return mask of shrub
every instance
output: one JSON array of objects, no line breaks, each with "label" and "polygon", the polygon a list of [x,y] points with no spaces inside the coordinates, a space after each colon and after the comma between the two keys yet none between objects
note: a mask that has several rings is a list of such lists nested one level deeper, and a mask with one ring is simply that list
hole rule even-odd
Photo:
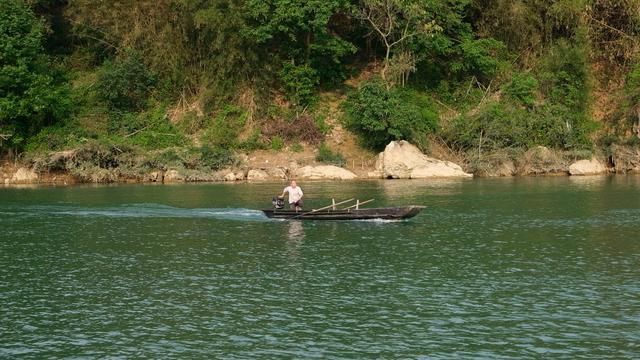
[{"label": "shrub", "polygon": [[590,147],[588,136],[592,129],[573,128],[567,119],[568,113],[567,108],[560,105],[549,104],[531,109],[522,108],[513,104],[493,102],[486,105],[473,115],[469,116],[461,116],[455,119],[449,127],[443,132],[443,136],[447,142],[462,150],[468,150],[474,148],[480,151],[508,148],[528,148],[538,145],[566,149],[585,149]]},{"label": "shrub", "polygon": [[510,99],[531,108],[535,103],[536,98],[535,93],[539,85],[537,80],[531,74],[525,73],[515,73],[509,83],[504,88],[504,94]]},{"label": "shrub", "polygon": [[64,126],[60,125],[54,125],[52,126],[43,128],[39,133],[34,136],[29,138],[25,148],[25,152],[41,152],[61,150],[79,145],[82,142],[86,135],[82,129],[76,126],[68,125]]},{"label": "shrub", "polygon": [[113,109],[128,111],[138,111],[145,107],[147,98],[157,83],[156,76],[147,68],[138,54],[130,51],[122,58],[115,61],[107,61],[102,67],[100,71],[97,86],[98,95]]},{"label": "shrub", "polygon": [[506,46],[501,42],[491,38],[485,39],[477,39],[473,40],[469,39],[464,40],[460,46],[461,54],[461,61],[452,66],[453,71],[460,74],[472,74],[485,79],[495,76],[499,71],[508,66],[509,63],[506,60]]},{"label": "shrub", "polygon": [[240,107],[231,105],[225,105],[218,113],[202,136],[202,141],[210,146],[217,147],[233,148],[239,145],[238,137],[242,128],[246,125],[247,116],[246,112]]},{"label": "shrub", "polygon": [[237,148],[242,150],[251,151],[260,149],[264,149],[268,146],[266,145],[262,138],[262,134],[259,128],[254,130],[249,137],[242,141],[237,145]]},{"label": "shrub", "polygon": [[340,153],[332,151],[327,145],[323,143],[319,147],[317,156],[316,157],[316,161],[330,164],[342,167],[346,165],[346,161],[344,157]]},{"label": "shrub", "polygon": [[175,146],[180,146],[185,144],[186,140],[184,136],[175,128],[165,116],[165,107],[159,106],[150,111],[139,113],[112,113],[109,122],[109,129],[111,133],[118,136],[113,140],[119,142],[125,142],[134,145],[140,146],[146,149],[160,149]]},{"label": "shrub", "polygon": [[272,150],[276,150],[277,151],[281,150],[284,146],[284,142],[282,138],[278,136],[273,136],[275,137],[271,138],[271,144],[270,146]]},{"label": "shrub", "polygon": [[392,88],[388,90],[380,80],[366,82],[356,91],[349,95],[344,104],[346,125],[351,130],[358,134],[362,143],[366,146],[376,149],[382,149],[389,141],[404,139],[412,142],[424,148],[426,144],[426,135],[433,132],[437,127],[438,114],[428,98],[420,95],[416,92]]},{"label": "shrub", "polygon": [[586,52],[584,44],[571,44],[563,40],[553,46],[543,60],[538,76],[541,80],[540,87],[547,100],[553,103],[566,105],[573,112],[584,112],[587,106],[589,89],[588,88],[589,75],[588,64],[588,56]]},{"label": "shrub", "polygon": [[315,88],[319,82],[319,77],[315,69],[307,65],[303,65],[297,66],[291,63],[285,63],[280,73],[280,78],[287,93],[288,99],[296,106],[307,106],[315,101]]},{"label": "shrub", "polygon": [[330,133],[332,129],[331,125],[327,123],[326,118],[328,117],[327,116],[326,112],[319,112],[315,114],[314,115],[314,119],[313,119],[315,126],[315,127],[322,135],[326,135]]},{"label": "shrub", "polygon": [[200,148],[201,156],[201,164],[213,170],[219,170],[236,163],[236,159],[232,151],[228,149],[217,147],[204,146]]}]

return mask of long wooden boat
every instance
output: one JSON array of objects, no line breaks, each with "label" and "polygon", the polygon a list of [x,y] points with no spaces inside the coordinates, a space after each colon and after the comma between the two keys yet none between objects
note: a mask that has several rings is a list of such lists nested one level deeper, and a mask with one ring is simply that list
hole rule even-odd
[{"label": "long wooden boat", "polygon": [[411,206],[379,208],[352,209],[344,209],[340,210],[326,209],[318,211],[306,211],[302,210],[300,211],[280,209],[268,209],[262,210],[267,217],[277,219],[308,220],[369,220],[374,219],[395,220],[412,218],[421,212],[426,207],[422,206],[412,205]]}]

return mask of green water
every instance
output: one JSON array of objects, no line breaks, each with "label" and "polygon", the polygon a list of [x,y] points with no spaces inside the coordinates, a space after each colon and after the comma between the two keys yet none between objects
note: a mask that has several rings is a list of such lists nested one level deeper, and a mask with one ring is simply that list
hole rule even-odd
[{"label": "green water", "polygon": [[587,178],[537,178],[460,181],[394,181],[302,183],[308,206],[323,206],[328,198],[376,198],[376,205],[423,204],[429,207],[414,220],[399,222],[308,222],[267,220],[256,209],[270,206],[271,196],[282,190],[283,184],[221,184],[158,186],[120,186],[45,188],[0,188],[0,357],[5,358],[331,358],[639,358],[640,351],[640,177],[619,176]]}]

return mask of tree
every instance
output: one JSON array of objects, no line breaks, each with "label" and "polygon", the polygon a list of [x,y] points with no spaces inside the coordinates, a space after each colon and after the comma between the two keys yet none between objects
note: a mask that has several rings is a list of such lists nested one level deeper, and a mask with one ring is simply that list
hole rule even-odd
[{"label": "tree", "polygon": [[48,57],[43,53],[43,27],[41,23],[23,1],[17,0],[5,0],[0,3],[0,53],[0,131],[11,144],[17,147],[21,146],[25,138],[33,134],[43,126],[48,125],[61,118],[65,115],[69,107],[69,99],[67,88],[50,65]]},{"label": "tree", "polygon": [[246,34],[253,40],[276,61],[276,66],[285,68],[283,73],[288,73],[286,67],[292,65],[299,67],[311,67],[317,74],[319,83],[331,84],[344,80],[344,58],[356,51],[355,46],[341,37],[332,27],[332,21],[340,13],[347,12],[349,0],[248,0],[247,6],[249,29]]},{"label": "tree", "polygon": [[[380,75],[390,88],[391,84],[388,80],[387,73],[391,65],[392,52],[396,47],[400,47],[411,38],[422,36],[428,36],[441,29],[433,20],[429,20],[427,9],[427,2],[423,0],[362,0],[360,5],[355,14],[360,19],[370,26],[373,32],[379,39],[385,47],[385,54],[383,67]],[[405,69],[404,71],[412,71],[415,66],[411,55],[405,51],[397,63],[399,68]]]},{"label": "tree", "polygon": [[406,89],[396,88],[387,89],[385,84],[377,78],[363,83],[359,89],[350,94],[344,103],[345,117],[347,127],[359,135],[364,145],[377,150],[384,148],[392,140],[407,140],[421,147],[426,149],[426,135],[436,130],[438,121],[438,114],[431,102],[428,98]]},{"label": "tree", "polygon": [[108,61],[104,64],[102,69],[99,74],[97,85],[98,95],[113,109],[126,110],[142,110],[146,104],[146,100],[156,84],[157,80],[155,75],[144,65],[139,55],[134,52],[129,52],[115,62]]}]

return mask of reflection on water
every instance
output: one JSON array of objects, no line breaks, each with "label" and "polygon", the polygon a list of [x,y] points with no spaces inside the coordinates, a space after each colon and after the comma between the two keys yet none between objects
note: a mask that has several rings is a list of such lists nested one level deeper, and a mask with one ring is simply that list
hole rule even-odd
[{"label": "reflection on water", "polygon": [[300,257],[300,249],[303,243],[305,236],[303,221],[295,220],[287,221],[287,230],[286,245],[288,257],[288,260],[293,263],[297,263]]},{"label": "reflection on water", "polygon": [[592,176],[571,176],[567,178],[570,184],[577,187],[584,189],[595,189],[600,188],[604,186],[612,181],[612,176],[604,175],[596,175]]},{"label": "reflection on water", "polygon": [[464,178],[462,179],[425,179],[403,180],[390,180],[378,182],[378,186],[388,198],[393,199],[402,198],[408,195],[416,195],[428,193],[436,193],[440,195],[450,195],[460,193],[465,183],[466,183],[472,180]]},{"label": "reflection on water", "polygon": [[288,240],[291,242],[302,242],[302,240],[304,240],[305,235],[303,226],[303,222],[298,220],[290,220],[292,221],[288,221]]}]

